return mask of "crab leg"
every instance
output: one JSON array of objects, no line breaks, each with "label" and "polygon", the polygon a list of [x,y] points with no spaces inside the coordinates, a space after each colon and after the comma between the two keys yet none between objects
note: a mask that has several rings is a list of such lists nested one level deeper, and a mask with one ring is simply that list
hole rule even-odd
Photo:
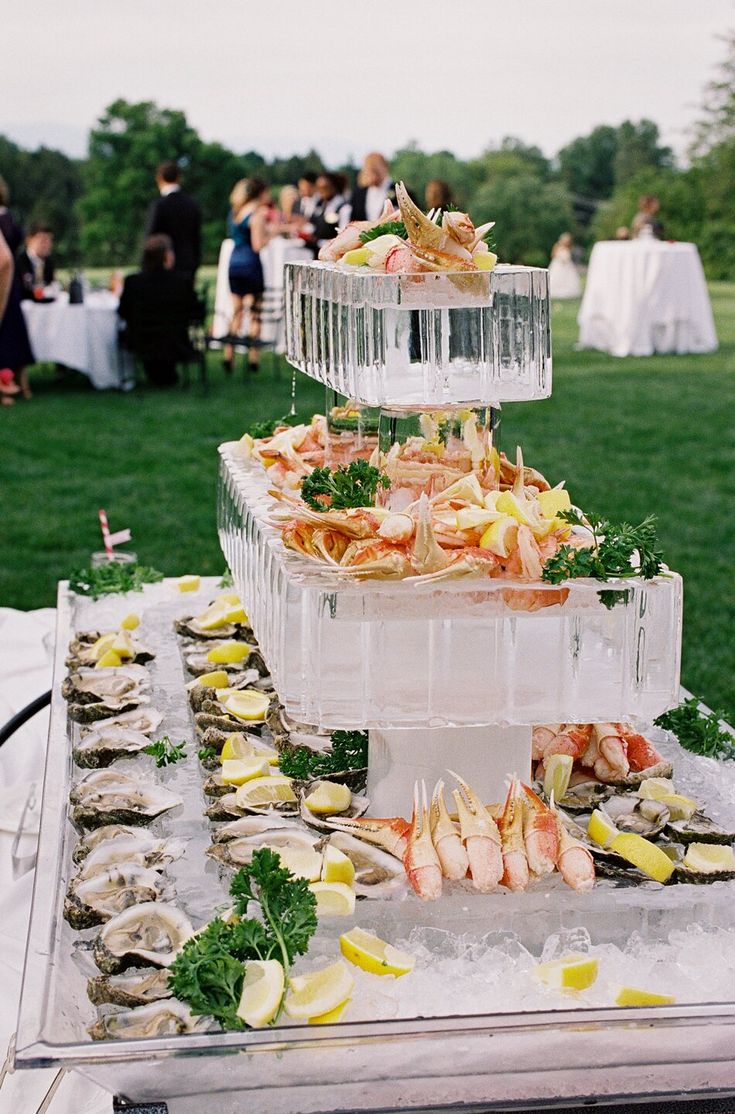
[{"label": "crab leg", "polygon": [[442,875],[441,864],[431,838],[425,781],[421,785],[421,804],[419,804],[419,793],[418,782],[415,782],[413,812],[408,838],[408,844],[403,860],[408,879],[413,889],[422,900],[435,900],[440,897],[442,888]]},{"label": "crab leg", "polygon": [[496,889],[503,875],[504,867],[500,833],[494,820],[469,785],[453,771],[448,771],[458,780],[460,788],[452,792],[456,803],[460,822],[460,834],[468,857],[471,875],[474,887],[482,892],[491,892]]},{"label": "crab leg", "polygon": [[431,799],[430,822],[432,840],[440,861],[443,875],[449,880],[461,880],[466,876],[469,865],[468,856],[458,832],[447,811],[444,796],[444,783],[441,779],[436,785]]},{"label": "crab leg", "polygon": [[523,837],[523,807],[518,795],[518,782],[514,776],[511,782],[503,810],[498,820],[498,826],[501,838],[504,871],[501,883],[514,891],[526,889],[529,883],[529,869]]},{"label": "crab leg", "polygon": [[382,848],[402,861],[408,847],[408,839],[411,827],[407,821],[400,817],[386,818],[348,818],[330,817],[324,821],[330,827],[351,835]]},{"label": "crab leg", "polygon": [[559,840],[557,820],[555,814],[537,795],[529,786],[521,784],[526,797],[523,803],[523,835],[529,869],[536,875],[551,873],[555,868],[559,854]]},{"label": "crab leg", "polygon": [[558,868],[564,882],[572,888],[578,891],[588,891],[594,886],[595,878],[594,860],[589,850],[569,833],[563,823],[559,814],[555,813],[558,832],[559,845]]}]

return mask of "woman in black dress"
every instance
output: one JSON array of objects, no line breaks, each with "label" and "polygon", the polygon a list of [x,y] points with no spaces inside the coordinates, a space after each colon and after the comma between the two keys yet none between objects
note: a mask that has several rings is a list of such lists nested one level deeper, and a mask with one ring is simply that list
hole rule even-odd
[{"label": "woman in black dress", "polygon": [[[22,395],[26,400],[32,397],[25,368],[34,361],[21,305],[22,289],[19,277],[16,270],[12,283],[6,311],[0,323],[0,370],[11,369],[17,379]],[[0,177],[0,229],[14,258],[25,240],[23,231],[7,207],[9,196],[8,188],[4,180]]]}]

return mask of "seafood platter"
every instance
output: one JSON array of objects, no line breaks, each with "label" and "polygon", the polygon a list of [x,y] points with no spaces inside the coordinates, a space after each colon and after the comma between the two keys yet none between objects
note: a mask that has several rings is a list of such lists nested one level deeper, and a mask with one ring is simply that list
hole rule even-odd
[{"label": "seafood platter", "polygon": [[573,502],[563,483],[499,448],[499,407],[504,401],[546,397],[551,373],[546,275],[525,267],[502,269],[467,213],[421,214],[399,186],[399,210],[343,231],[314,265],[288,265],[288,351],[292,362],[327,385],[326,412],[301,425],[281,424],[220,448],[219,534],[234,586],[194,576],[144,586],[143,593],[89,600],[60,585],[55,676],[38,865],[17,1041],[17,1066],[69,1066],[132,1101],[165,1100],[171,1114],[252,1108],[264,1113],[502,1108],[573,1100],[632,1101],[643,1096],[735,1092],[735,763],[691,753],[656,719],[679,704],[682,583],[663,561],[652,522],[615,525]]}]

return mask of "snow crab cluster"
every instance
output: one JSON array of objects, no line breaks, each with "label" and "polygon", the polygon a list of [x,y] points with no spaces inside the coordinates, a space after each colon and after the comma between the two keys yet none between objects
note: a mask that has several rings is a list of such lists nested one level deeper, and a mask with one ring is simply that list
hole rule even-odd
[{"label": "snow crab cluster", "polygon": [[548,724],[534,727],[532,738],[532,760],[537,763],[536,778],[543,777],[545,763],[554,755],[570,755],[574,764],[570,786],[593,781],[616,785],[633,786],[650,777],[670,777],[672,767],[645,736],[636,731],[630,723]]}]

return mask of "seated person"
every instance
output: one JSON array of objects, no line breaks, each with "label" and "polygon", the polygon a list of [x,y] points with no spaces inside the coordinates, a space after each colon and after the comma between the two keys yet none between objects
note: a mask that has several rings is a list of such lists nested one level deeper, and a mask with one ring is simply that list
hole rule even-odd
[{"label": "seated person", "polygon": [[175,385],[178,381],[175,363],[193,357],[188,331],[190,323],[202,317],[201,307],[188,278],[174,270],[174,254],[170,237],[160,233],[145,239],[141,272],[125,277],[118,313],[126,325],[121,338],[122,345],[140,359],[151,384],[162,387]]},{"label": "seated person", "polygon": [[16,261],[16,270],[23,291],[22,298],[41,300],[44,296],[44,290],[54,281],[55,269],[52,256],[54,237],[53,230],[46,224],[37,222],[32,225],[26,238],[25,249],[18,253]]}]

